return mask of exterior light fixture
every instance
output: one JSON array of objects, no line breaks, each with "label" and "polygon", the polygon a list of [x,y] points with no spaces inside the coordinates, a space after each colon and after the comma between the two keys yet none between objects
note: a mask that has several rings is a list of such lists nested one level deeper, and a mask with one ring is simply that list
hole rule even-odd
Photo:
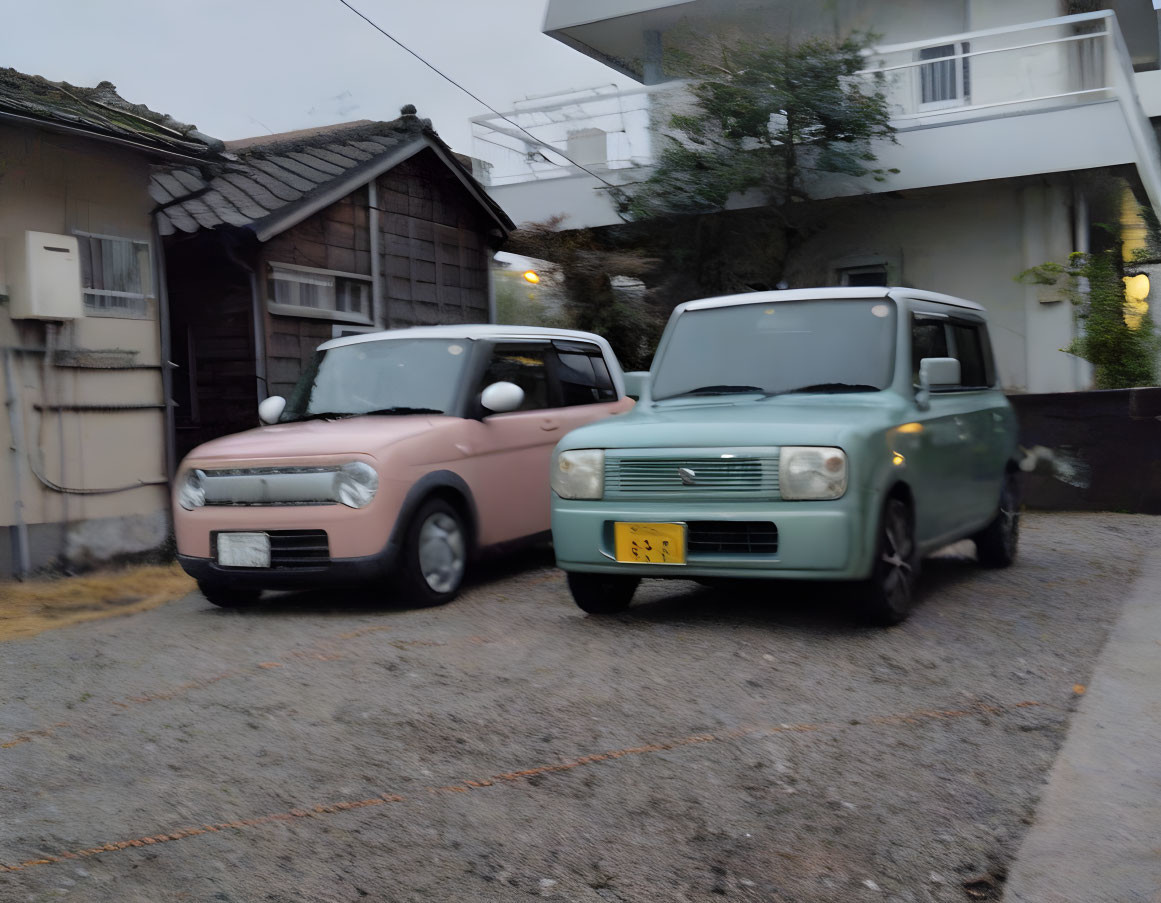
[{"label": "exterior light fixture", "polygon": [[1125,288],[1125,306],[1124,319],[1129,329],[1139,329],[1143,318],[1149,309],[1148,298],[1150,291],[1150,280],[1146,274],[1142,273],[1137,275],[1123,277]]},{"label": "exterior light fixture", "polygon": [[522,275],[525,280],[533,284],[539,284],[540,278],[536,272],[532,270],[527,270]]}]

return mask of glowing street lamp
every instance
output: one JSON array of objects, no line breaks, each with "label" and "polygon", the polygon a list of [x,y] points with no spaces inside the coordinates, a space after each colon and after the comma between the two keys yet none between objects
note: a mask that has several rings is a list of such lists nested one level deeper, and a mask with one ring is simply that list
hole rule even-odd
[{"label": "glowing street lamp", "polygon": [[532,270],[527,270],[522,275],[525,280],[533,284],[539,284],[540,278],[536,272]]}]

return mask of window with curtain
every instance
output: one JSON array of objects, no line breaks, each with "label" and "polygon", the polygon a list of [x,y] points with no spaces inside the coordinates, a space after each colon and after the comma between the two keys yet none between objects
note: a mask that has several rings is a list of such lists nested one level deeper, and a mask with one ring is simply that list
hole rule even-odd
[{"label": "window with curtain", "polygon": [[920,81],[920,103],[924,106],[948,106],[969,102],[970,92],[970,59],[963,55],[970,53],[970,43],[965,42],[958,44],[948,44],[924,48],[919,51],[919,60],[930,61],[919,67]]},{"label": "window with curtain", "polygon": [[304,315],[329,317],[371,323],[371,280],[352,275],[348,276],[326,271],[270,264],[268,297],[271,304],[288,309],[276,312],[293,313],[292,308],[299,308]]},{"label": "window with curtain", "polygon": [[87,315],[135,318],[149,317],[149,301],[153,296],[148,242],[82,233],[77,233],[85,311]]}]

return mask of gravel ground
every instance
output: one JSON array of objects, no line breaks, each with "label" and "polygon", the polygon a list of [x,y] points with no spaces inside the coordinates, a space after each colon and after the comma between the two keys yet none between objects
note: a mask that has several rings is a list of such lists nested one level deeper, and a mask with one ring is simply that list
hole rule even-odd
[{"label": "gravel ground", "polygon": [[1039,792],[1143,549],[1161,540],[1161,519],[1126,515],[1042,515],[1026,517],[1020,560],[1009,571],[981,571],[960,548],[926,564],[922,605],[907,623],[890,631],[854,627],[837,595],[803,583],[748,592],[710,590],[691,583],[646,582],[623,617],[592,619],[576,609],[545,552],[491,564],[461,599],[442,609],[414,610],[329,594],[286,595],[246,611],[217,610],[197,595],[150,612],[72,627],[0,645],[0,866],[0,901],[463,901],[690,901],[729,898],[759,901],[952,901],[1000,899],[1005,872],[1033,816]]}]

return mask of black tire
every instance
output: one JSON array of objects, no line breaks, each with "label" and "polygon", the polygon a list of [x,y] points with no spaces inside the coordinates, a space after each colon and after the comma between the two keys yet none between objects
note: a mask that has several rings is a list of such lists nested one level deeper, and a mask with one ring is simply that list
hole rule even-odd
[{"label": "black tire", "polygon": [[990,568],[1004,568],[1010,566],[1016,559],[1019,535],[1020,503],[1020,477],[1018,471],[1009,471],[1005,475],[996,516],[989,525],[973,537],[977,550],[977,557],[980,564]]},{"label": "black tire", "polygon": [[567,574],[568,586],[575,602],[580,609],[591,614],[616,614],[627,609],[640,582],[640,578],[626,576],[586,573],[571,573]]},{"label": "black tire", "polygon": [[208,601],[217,606],[225,608],[238,608],[255,604],[261,596],[261,590],[233,586],[227,582],[222,582],[207,580],[198,580],[199,591]]},{"label": "black tire", "polygon": [[398,591],[410,603],[426,607],[446,604],[456,597],[461,589],[469,555],[469,535],[460,511],[446,499],[432,498],[421,505],[408,526],[395,583]]},{"label": "black tire", "polygon": [[900,623],[908,617],[915,603],[915,591],[919,568],[918,550],[914,540],[914,518],[908,502],[894,495],[886,501],[880,520],[872,577],[860,589],[860,614],[863,622],[878,626],[890,626]]}]

